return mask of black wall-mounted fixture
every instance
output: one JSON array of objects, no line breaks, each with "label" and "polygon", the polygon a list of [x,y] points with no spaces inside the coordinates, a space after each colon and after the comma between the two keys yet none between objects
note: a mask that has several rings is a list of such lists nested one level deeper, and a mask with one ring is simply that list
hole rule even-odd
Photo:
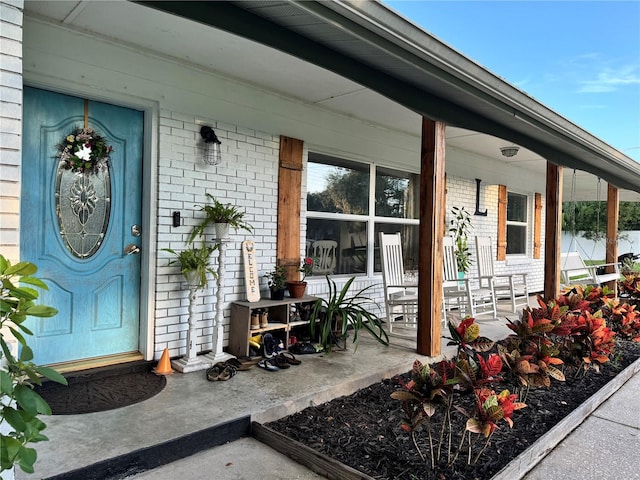
[{"label": "black wall-mounted fixture", "polygon": [[487,216],[487,209],[483,210],[485,211],[480,211],[480,189],[481,179],[476,178],[476,205],[474,215],[479,216]]},{"label": "black wall-mounted fixture", "polygon": [[203,157],[205,164],[210,165],[218,165],[221,161],[220,141],[211,127],[207,126],[202,126],[200,132],[205,143],[205,147]]},{"label": "black wall-mounted fixture", "polygon": [[179,211],[174,211],[172,216],[173,218],[173,227],[177,227],[181,226],[181,215]]}]

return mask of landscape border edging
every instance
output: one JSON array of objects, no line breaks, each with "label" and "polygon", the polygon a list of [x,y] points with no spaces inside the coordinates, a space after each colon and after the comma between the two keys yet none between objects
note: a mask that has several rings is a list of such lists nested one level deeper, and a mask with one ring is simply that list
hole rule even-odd
[{"label": "landscape border edging", "polygon": [[[592,413],[636,374],[640,372],[640,358],[619,373],[610,381],[568,415],[492,477],[491,480],[520,480]],[[348,466],[328,456],[321,454],[298,442],[274,431],[260,422],[253,420],[251,429],[253,437],[284,455],[317,473],[328,475],[327,466],[331,464],[331,470],[335,471],[343,467],[345,476],[327,478],[353,478],[370,479],[371,477]],[[355,382],[349,386],[353,388],[359,382]],[[299,449],[295,456],[291,453]]]},{"label": "landscape border edging", "polygon": [[563,440],[592,413],[630,379],[640,371],[640,358],[628,366],[572,412],[564,418],[491,478],[491,480],[520,480],[530,471]]}]

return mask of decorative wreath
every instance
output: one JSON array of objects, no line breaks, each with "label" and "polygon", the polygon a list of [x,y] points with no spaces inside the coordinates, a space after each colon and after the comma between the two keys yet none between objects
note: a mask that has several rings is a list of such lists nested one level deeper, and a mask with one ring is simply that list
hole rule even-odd
[{"label": "decorative wreath", "polygon": [[59,152],[58,156],[64,164],[64,168],[69,169],[76,173],[96,173],[100,170],[106,168],[108,164],[109,154],[113,151],[112,146],[107,145],[105,138],[97,134],[93,128],[82,128],[76,127],[73,132],[66,136],[63,142],[57,146]]}]

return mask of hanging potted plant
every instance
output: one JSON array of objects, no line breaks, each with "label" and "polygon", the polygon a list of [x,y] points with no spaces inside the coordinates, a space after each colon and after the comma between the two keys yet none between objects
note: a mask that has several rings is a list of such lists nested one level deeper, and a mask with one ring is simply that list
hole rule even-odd
[{"label": "hanging potted plant", "polygon": [[218,248],[218,244],[208,245],[203,243],[199,248],[193,247],[177,252],[172,249],[168,248],[163,249],[176,257],[168,263],[171,265],[177,262],[180,264],[181,272],[190,287],[197,289],[201,289],[206,287],[208,283],[207,274],[211,274],[215,279],[217,275],[215,271],[211,268],[210,263],[211,255]]},{"label": "hanging potted plant", "polygon": [[268,280],[268,284],[270,291],[270,298],[273,300],[281,300],[284,298],[284,294],[286,285],[286,268],[281,265],[277,265],[272,271],[268,272],[264,275]]},{"label": "hanging potted plant", "polygon": [[459,274],[463,276],[468,273],[472,263],[470,250],[468,246],[468,240],[471,227],[471,217],[464,207],[457,207],[453,206],[451,211],[453,218],[449,231],[452,235],[454,239],[456,261]]},{"label": "hanging potted plant", "polygon": [[188,241],[191,242],[198,236],[203,236],[206,228],[212,224],[215,229],[216,240],[225,239],[229,237],[229,228],[234,228],[234,230],[243,229],[251,233],[254,228],[244,220],[245,213],[236,206],[229,204],[224,204],[216,199],[210,193],[205,194],[213,203],[199,206],[201,211],[206,215],[199,225],[195,226]]},{"label": "hanging potted plant", "polygon": [[312,257],[306,257],[302,260],[300,268],[297,270],[302,273],[302,279],[298,281],[297,280],[291,281],[286,281],[286,286],[292,298],[299,298],[303,297],[306,289],[307,283],[305,280],[307,275],[311,274],[313,270],[313,265],[314,263]]},{"label": "hanging potted plant", "polygon": [[346,350],[346,342],[348,330],[353,330],[353,342],[357,347],[359,330],[363,329],[371,335],[379,342],[384,345],[389,345],[389,338],[379,317],[370,311],[372,305],[376,305],[375,301],[364,294],[375,285],[370,285],[350,295],[349,290],[356,277],[351,277],[339,291],[336,284],[327,274],[326,278],[329,288],[329,294],[327,298],[321,298],[316,301],[310,315],[310,332],[313,337],[318,330],[319,341],[325,352],[330,352],[336,344],[341,349]]}]

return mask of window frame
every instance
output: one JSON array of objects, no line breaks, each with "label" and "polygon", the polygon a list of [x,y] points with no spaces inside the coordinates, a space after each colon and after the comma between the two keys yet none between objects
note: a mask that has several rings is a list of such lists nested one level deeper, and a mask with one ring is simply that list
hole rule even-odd
[{"label": "window frame", "polygon": [[[376,224],[420,225],[418,219],[379,216],[375,214],[376,206],[376,192],[377,168],[416,175],[419,180],[420,172],[411,171],[405,172],[399,168],[365,159],[358,159],[342,154],[332,154],[326,153],[319,149],[309,148],[306,163],[313,163],[313,156],[318,155],[317,160],[322,163],[323,158],[330,157],[333,161],[343,160],[347,165],[357,163],[369,168],[368,214],[348,214],[307,210],[306,204],[309,191],[308,186],[308,178],[305,174],[305,239],[308,238],[308,223],[310,219],[332,219],[344,221],[356,221],[366,223],[367,235],[367,258],[365,272],[361,273],[337,273],[331,277],[349,277],[353,276],[369,278],[381,275],[381,271],[375,271],[375,249],[376,241],[375,236]],[[325,279],[319,276],[306,278],[311,281]]]},{"label": "window frame", "polygon": [[[531,250],[530,246],[531,230],[531,194],[521,192],[507,188],[507,200],[505,216],[505,252],[507,258],[525,257],[529,257]],[[524,244],[525,250],[521,253],[506,253],[509,251],[508,238],[508,227],[511,226],[524,226],[525,230],[525,240]],[[508,203],[510,194],[518,195],[525,198],[525,222],[519,221],[508,220]]]}]

